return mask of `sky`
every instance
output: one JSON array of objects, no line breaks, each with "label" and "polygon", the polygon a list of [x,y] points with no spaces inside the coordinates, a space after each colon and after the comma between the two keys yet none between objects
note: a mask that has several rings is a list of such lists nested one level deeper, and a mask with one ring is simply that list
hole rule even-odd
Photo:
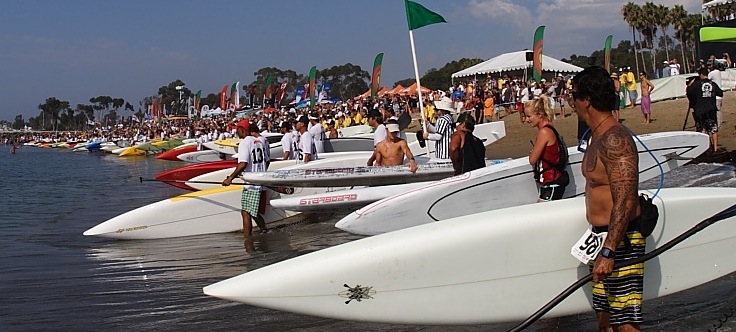
[{"label": "sky", "polygon": [[[157,94],[158,88],[180,78],[191,91],[202,90],[203,95],[218,92],[225,84],[253,82],[256,71],[267,66],[307,74],[311,67],[323,68],[351,63],[371,72],[375,55],[384,52],[381,85],[391,87],[395,81],[415,77],[403,0],[216,0],[212,1],[198,0],[5,0],[0,2],[0,89],[1,93],[0,120],[12,121],[20,113],[25,120],[40,113],[38,106],[50,97],[68,101],[72,107],[101,95],[125,99],[137,108],[143,98]],[[545,24],[544,54],[560,59],[574,54],[587,55],[601,48],[607,35],[614,34],[614,47],[621,39],[631,39],[631,32],[619,13],[626,0],[456,0],[414,0],[445,18],[448,23],[431,25],[413,31],[420,76],[432,68],[440,68],[449,62],[463,58],[490,58],[506,52],[531,49],[534,29]],[[701,0],[653,0],[658,4],[682,4],[689,13],[700,13]]]}]

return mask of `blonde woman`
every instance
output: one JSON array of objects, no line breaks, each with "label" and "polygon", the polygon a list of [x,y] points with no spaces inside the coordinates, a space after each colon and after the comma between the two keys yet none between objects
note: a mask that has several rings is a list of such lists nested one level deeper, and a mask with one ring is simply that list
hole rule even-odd
[{"label": "blonde woman", "polygon": [[550,108],[549,97],[542,94],[539,99],[527,102],[524,109],[526,123],[538,129],[529,157],[529,161],[534,170],[534,177],[539,187],[539,202],[549,201],[561,199],[569,182],[569,177],[566,171],[567,161],[567,151],[564,142],[552,124],[552,119],[554,115],[554,110]]}]

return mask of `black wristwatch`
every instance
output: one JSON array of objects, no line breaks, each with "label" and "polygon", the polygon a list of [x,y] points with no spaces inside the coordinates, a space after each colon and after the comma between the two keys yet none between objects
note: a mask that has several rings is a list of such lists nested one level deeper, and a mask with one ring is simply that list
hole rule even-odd
[{"label": "black wristwatch", "polygon": [[605,247],[603,247],[600,252],[599,255],[602,257],[609,259],[613,259],[615,254],[615,251]]}]

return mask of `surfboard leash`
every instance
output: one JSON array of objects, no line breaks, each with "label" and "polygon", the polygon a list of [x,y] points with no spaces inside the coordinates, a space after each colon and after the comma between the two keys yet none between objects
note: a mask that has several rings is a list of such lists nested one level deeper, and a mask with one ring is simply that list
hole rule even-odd
[{"label": "surfboard leash", "polygon": [[[614,263],[614,270],[627,266],[642,263],[656,257],[697,233],[721,220],[736,216],[736,204],[731,206],[702,221],[683,233],[651,252],[639,257],[621,261]],[[518,325],[509,330],[511,332],[521,331],[525,329],[535,322],[573,293],[579,288],[592,280],[592,273],[588,273],[587,275],[578,280]]]}]

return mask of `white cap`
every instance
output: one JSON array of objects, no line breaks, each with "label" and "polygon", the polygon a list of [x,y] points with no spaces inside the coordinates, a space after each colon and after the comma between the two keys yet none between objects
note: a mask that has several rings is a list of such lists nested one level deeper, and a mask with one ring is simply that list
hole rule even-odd
[{"label": "white cap", "polygon": [[387,124],[386,127],[389,132],[399,132],[400,130],[399,125],[397,124]]}]

